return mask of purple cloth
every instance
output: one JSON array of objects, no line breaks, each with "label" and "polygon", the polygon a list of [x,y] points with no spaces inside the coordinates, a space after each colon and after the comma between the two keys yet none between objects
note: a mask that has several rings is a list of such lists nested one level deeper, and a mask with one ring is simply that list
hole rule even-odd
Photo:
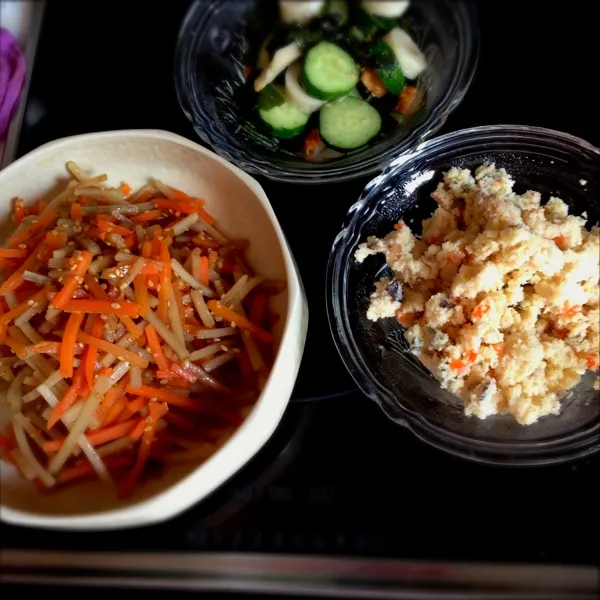
[{"label": "purple cloth", "polygon": [[23,54],[15,37],[7,29],[0,29],[0,140],[4,139],[7,133],[13,115],[16,109],[24,82],[26,73],[26,62]]}]

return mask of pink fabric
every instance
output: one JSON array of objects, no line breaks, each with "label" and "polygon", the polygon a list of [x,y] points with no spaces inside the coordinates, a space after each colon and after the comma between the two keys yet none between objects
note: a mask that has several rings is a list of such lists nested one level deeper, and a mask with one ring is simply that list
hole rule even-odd
[{"label": "pink fabric", "polygon": [[18,104],[26,73],[26,62],[23,54],[15,37],[7,29],[0,29],[0,140],[4,140],[11,122],[12,117]]}]

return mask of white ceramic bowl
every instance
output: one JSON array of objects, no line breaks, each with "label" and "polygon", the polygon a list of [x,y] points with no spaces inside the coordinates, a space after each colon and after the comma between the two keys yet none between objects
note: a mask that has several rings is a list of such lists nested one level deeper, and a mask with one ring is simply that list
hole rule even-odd
[{"label": "white ceramic bowl", "polygon": [[35,150],[0,172],[0,239],[5,239],[11,228],[9,217],[13,198],[19,196],[31,203],[49,196],[66,183],[66,161],[73,160],[91,174],[107,173],[110,182],[126,181],[135,189],[153,177],[203,198],[225,234],[250,240],[247,257],[255,271],[269,278],[287,280],[287,290],[276,298],[274,310],[280,314],[279,327],[275,333],[277,354],[269,379],[253,410],[231,439],[211,457],[200,465],[168,468],[160,478],[149,480],[127,501],[117,500],[115,491],[95,482],[81,484],[48,494],[41,494],[9,464],[0,462],[0,518],[7,523],[56,529],[95,530],[139,526],[165,520],[176,515],[206,497],[240,469],[263,445],[275,430],[289,401],[303,353],[308,320],[308,310],[299,274],[287,243],[264,191],[254,179],[215,154],[186,139],[168,132],[152,130],[133,130],[87,134],[54,141]]}]

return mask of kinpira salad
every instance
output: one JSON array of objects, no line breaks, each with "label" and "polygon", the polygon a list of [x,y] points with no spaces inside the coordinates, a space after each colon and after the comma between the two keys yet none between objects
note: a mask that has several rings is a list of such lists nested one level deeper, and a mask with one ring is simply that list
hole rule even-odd
[{"label": "kinpira salad", "polygon": [[246,417],[261,393],[273,361],[273,327],[277,318],[269,309],[271,296],[283,290],[284,282],[270,281],[251,271],[244,258],[245,241],[228,239],[202,200],[155,179],[136,192],[125,183],[118,188],[105,186],[106,175],[91,177],[70,161],[67,166],[73,178],[51,202],[26,206],[22,199],[15,199],[13,218],[15,229],[0,252],[0,428],[0,458],[16,467],[23,476],[45,491],[93,477],[116,485],[121,496],[129,495],[148,474],[176,463],[201,463],[225,443]]},{"label": "kinpira salad", "polygon": [[343,0],[279,0],[277,15],[264,38],[249,52],[246,69],[247,83],[251,87],[256,119],[263,130],[279,145],[303,153],[307,160],[321,160],[335,157],[363,147],[378,136],[390,131],[415,114],[423,101],[418,79],[427,67],[425,56],[401,20],[411,11],[409,0],[347,2]]}]

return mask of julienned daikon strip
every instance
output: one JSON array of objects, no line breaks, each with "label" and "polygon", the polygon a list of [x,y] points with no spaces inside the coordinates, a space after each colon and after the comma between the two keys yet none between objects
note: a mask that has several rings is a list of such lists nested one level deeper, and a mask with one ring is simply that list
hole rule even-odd
[{"label": "julienned daikon strip", "polygon": [[137,367],[132,366],[130,370],[130,382],[132,387],[140,387],[142,384],[142,375],[141,370]]},{"label": "julienned daikon strip", "polygon": [[34,455],[27,441],[25,431],[21,424],[13,420],[13,429],[18,446],[24,459],[35,474],[47,487],[51,487],[55,485],[55,480],[50,473],[43,468]]},{"label": "julienned daikon strip", "polygon": [[211,329],[215,327],[215,321],[207,307],[203,295],[200,291],[192,291],[190,295],[195,307],[202,322],[205,326]]},{"label": "julienned daikon strip", "polygon": [[8,389],[6,399],[10,411],[13,415],[21,410],[22,402],[22,386],[24,378],[28,375],[28,371],[24,369],[15,375],[14,379],[11,382]]},{"label": "julienned daikon strip", "polygon": [[193,213],[188,215],[174,225],[173,225],[171,229],[174,235],[176,236],[180,235],[191,228],[192,225],[197,222],[199,217],[197,213]]},{"label": "julienned daikon strip", "polygon": [[175,258],[171,258],[171,265],[174,273],[182,279],[186,283],[191,287],[196,290],[200,289],[204,286],[187,271]]},{"label": "julienned daikon strip", "polygon": [[[85,452],[84,444],[90,445],[84,434],[89,425],[93,415],[107,392],[111,387],[111,382],[106,375],[100,374],[96,379],[92,390],[87,398],[79,416],[73,425],[69,433],[62,446],[55,456],[51,459],[48,467],[51,474],[56,474],[66,461],[74,448],[78,443]],[[118,378],[112,385],[116,384],[119,380]]]},{"label": "julienned daikon strip", "polygon": [[229,240],[215,228],[209,224],[200,217],[197,222],[193,225],[192,225],[191,229],[199,233],[204,232],[208,233],[215,241],[222,245],[227,245],[229,242]]},{"label": "julienned daikon strip", "polygon": [[28,435],[41,450],[44,451],[44,444],[45,440],[41,434],[35,426],[31,422],[22,412],[17,412],[13,417],[13,422],[20,424]]},{"label": "julienned daikon strip", "polygon": [[98,200],[108,202],[109,204],[120,205],[128,205],[128,202],[121,191],[117,189],[89,187],[77,187],[74,191],[74,196],[86,196]]},{"label": "julienned daikon strip", "polygon": [[173,289],[171,290],[168,309],[171,328],[172,332],[178,340],[182,347],[185,347],[185,338],[183,328],[182,329],[181,317],[174,294]]},{"label": "julienned daikon strip", "polygon": [[236,356],[232,353],[226,352],[220,354],[204,364],[202,367],[208,374],[217,368],[236,358]]},{"label": "julienned daikon strip", "polygon": [[153,311],[149,311],[146,318],[155,329],[157,333],[171,348],[179,357],[181,361],[188,359],[190,354],[188,350],[186,349],[185,344],[181,344],[179,340],[166,326],[156,315]]},{"label": "julienned daikon strip", "polygon": [[210,356],[217,353],[221,352],[223,345],[221,342],[217,342],[204,347],[204,348],[195,351],[190,354],[189,359],[190,361],[194,361],[202,359]]},{"label": "julienned daikon strip", "polygon": [[217,338],[218,339],[236,335],[238,335],[240,332],[239,328],[227,327],[221,327],[223,328],[211,329],[206,329],[198,330],[195,335],[196,339],[201,339],[208,340]]},{"label": "julienned daikon strip", "polygon": [[34,283],[42,286],[47,284],[51,281],[49,277],[40,274],[25,270],[23,274],[23,279]]},{"label": "julienned daikon strip", "polygon": [[[107,483],[112,483],[110,475],[102,461],[95,450],[84,436],[82,439],[78,440],[78,444],[94,468],[101,480]],[[38,387],[39,392],[52,409],[58,404],[59,400],[53,392],[47,386],[43,385]],[[72,423],[67,413],[61,417],[61,420],[69,430]],[[69,410],[74,410],[82,405],[79,403],[73,406]]]}]

